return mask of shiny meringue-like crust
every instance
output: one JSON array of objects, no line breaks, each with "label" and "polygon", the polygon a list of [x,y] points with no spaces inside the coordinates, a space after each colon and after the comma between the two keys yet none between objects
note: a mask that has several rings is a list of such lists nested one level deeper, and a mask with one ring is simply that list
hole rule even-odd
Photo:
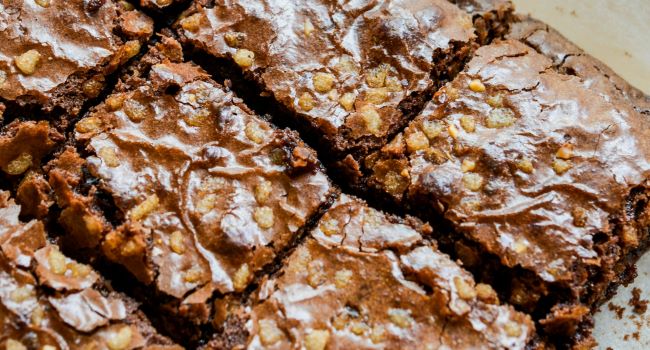
[{"label": "shiny meringue-like crust", "polygon": [[105,82],[105,76],[139,52],[140,44],[153,35],[153,20],[118,1],[19,0],[15,1],[3,0],[0,4],[0,68],[0,99],[26,104],[37,104],[49,112],[57,106],[74,116],[86,99],[97,97]]},{"label": "shiny meringue-like crust", "polygon": [[[65,208],[61,221],[79,248],[100,249],[107,258],[124,266],[142,282],[153,287],[159,295],[182,303],[181,312],[201,322],[208,321],[210,309],[209,300],[214,293],[242,292],[254,279],[256,274],[299,236],[303,228],[335,192],[319,164],[313,151],[303,144],[292,131],[277,129],[263,119],[253,114],[236,98],[195,65],[162,59],[149,67],[142,83],[121,87],[101,105],[76,125],[76,140],[87,147],[90,157],[81,161],[97,181],[98,188],[110,196],[120,221],[115,228],[91,206],[92,201],[79,193],[68,197],[59,180],[73,184],[80,182],[62,165],[57,165],[50,173],[58,199]],[[163,51],[180,48],[172,39],[166,39],[158,47]],[[76,157],[66,153],[56,163],[76,163]]]},{"label": "shiny meringue-like crust", "polygon": [[[519,41],[510,40],[480,48],[466,68],[454,81],[443,88],[425,110],[404,132],[377,154],[370,164],[373,170],[370,181],[399,200],[408,201],[414,206],[428,204],[452,222],[456,230],[499,259],[502,265],[511,268],[520,267],[532,272],[542,281],[570,288],[577,302],[591,293],[604,293],[604,290],[588,291],[592,270],[605,271],[614,282],[616,277],[609,269],[624,258],[619,248],[629,251],[640,246],[645,236],[644,221],[637,217],[645,208],[630,209],[631,198],[639,192],[645,193],[650,172],[650,121],[616,95],[608,95],[603,88],[589,88],[585,78],[560,73],[554,68],[552,60]],[[534,294],[524,289],[515,293],[521,300],[511,299],[515,303],[531,299]],[[605,237],[606,249],[595,247],[604,237],[594,238],[597,234]]]},{"label": "shiny meringue-like crust", "polygon": [[89,267],[64,256],[56,245],[48,243],[42,222],[21,223],[18,219],[20,207],[14,204],[6,192],[0,194],[0,332],[0,345],[7,349],[129,349],[182,349],[157,333],[138,309],[136,303],[122,295],[111,291],[98,274]]},{"label": "shiny meringue-like crust", "polygon": [[437,84],[436,77],[451,74],[468,55],[475,38],[471,16],[446,0],[299,1],[289,0],[258,0],[248,1],[216,0],[201,6],[205,1],[196,1],[177,23],[178,32],[185,42],[215,57],[230,59],[280,104],[293,113],[300,123],[309,125],[310,131],[319,135],[333,152],[343,156],[364,148],[375,147],[407,122],[405,111],[419,103],[410,100],[433,91]]},{"label": "shiny meringue-like crust", "polygon": [[484,285],[476,285],[471,274],[423,239],[421,231],[426,231],[426,226],[414,220],[406,221],[385,215],[355,198],[343,196],[326,213],[308,239],[291,254],[277,276],[266,281],[257,293],[257,300],[242,313],[249,336],[245,347],[251,349],[330,349],[524,349],[534,334],[534,325],[530,317],[516,311],[511,306],[500,305],[494,291]]}]

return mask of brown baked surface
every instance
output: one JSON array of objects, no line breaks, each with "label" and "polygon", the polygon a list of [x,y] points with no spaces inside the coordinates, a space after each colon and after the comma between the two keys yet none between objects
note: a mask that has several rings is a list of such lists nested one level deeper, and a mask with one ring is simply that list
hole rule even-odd
[{"label": "brown baked surface", "polygon": [[[515,13],[509,0],[365,0],[361,1],[233,0],[24,0],[0,2],[0,124],[0,284],[0,292],[0,345],[12,350],[71,348],[148,349],[176,347],[215,349],[249,348],[326,350],[359,348],[450,349],[587,349],[593,347],[591,314],[621,285],[635,277],[634,261],[648,246],[648,181],[650,166],[650,99],[546,24]],[[41,328],[29,324],[34,304],[44,309]],[[65,263],[62,275],[48,271],[49,255]],[[18,293],[30,306],[18,306],[10,297]],[[130,342],[110,344],[130,333]]]}]

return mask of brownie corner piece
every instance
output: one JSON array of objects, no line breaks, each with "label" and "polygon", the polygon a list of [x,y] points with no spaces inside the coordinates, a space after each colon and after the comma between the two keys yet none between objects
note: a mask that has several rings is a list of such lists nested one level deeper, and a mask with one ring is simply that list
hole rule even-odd
[{"label": "brownie corner piece", "polygon": [[239,1],[231,6],[216,2],[204,7],[195,2],[175,25],[182,42],[199,52],[231,65],[233,75],[243,75],[248,83],[252,82],[269,99],[259,105],[272,105],[276,114],[286,116],[278,122],[290,124],[317,141],[325,151],[322,155],[334,162],[350,157],[359,159],[372,150],[382,145],[417,113],[426,100],[441,83],[459,71],[474,47],[475,37],[471,16],[446,0],[428,0],[423,2],[409,1],[385,1],[350,3],[333,5],[326,1],[304,2],[290,0],[290,6],[273,5],[261,12],[262,1]]},{"label": "brownie corner piece", "polygon": [[530,317],[499,303],[496,293],[487,285],[474,283],[474,277],[422,237],[431,233],[429,226],[411,218],[406,220],[385,214],[369,207],[361,200],[343,195],[324,215],[308,238],[286,258],[280,271],[265,281],[253,295],[251,303],[231,313],[225,324],[225,329],[208,344],[208,348],[233,348],[237,346],[248,348],[305,348],[311,350],[346,348],[352,349],[393,348],[446,348],[523,349],[534,342],[535,327]]},{"label": "brownie corner piece", "polygon": [[[0,36],[2,43],[0,65],[0,102],[4,102],[15,113],[26,110],[33,110],[56,114],[57,117],[71,118],[78,114],[84,102],[97,97],[104,88],[107,76],[139,52],[141,46],[153,33],[153,20],[136,10],[123,1],[112,0],[104,1],[81,1],[47,0],[45,1],[5,2],[0,4],[0,17],[3,24]],[[61,124],[67,125],[66,121],[62,119]]]},{"label": "brownie corner piece", "polygon": [[[650,120],[637,112],[629,101],[605,93],[603,89],[589,88],[591,81],[563,73],[552,60],[520,41],[508,40],[479,48],[463,72],[438,92],[422,114],[388,145],[371,157],[369,184],[415,210],[425,209],[425,216],[442,217],[452,224],[456,253],[496,286],[507,286],[500,291],[510,303],[538,315],[541,326],[549,334],[573,337],[587,322],[594,308],[607,297],[611,287],[622,282],[634,256],[648,244],[648,177],[650,173]],[[497,271],[488,269],[495,262]]]},{"label": "brownie corner piece", "polygon": [[112,262],[123,266],[145,286],[146,296],[156,308],[184,319],[174,318],[177,328],[182,329],[184,324],[207,325],[211,317],[213,296],[243,292],[274,259],[300,237],[304,229],[338,192],[328,179],[313,150],[306,146],[293,131],[278,129],[252,112],[231,92],[214,81],[199,67],[181,61],[180,45],[172,39],[164,38],[136,65],[138,76],[124,77],[116,90],[100,105],[75,125],[75,140],[86,153],[82,158],[70,147],[52,163],[49,176],[62,212],[59,221],[69,234],[68,242],[80,249],[89,249]]},{"label": "brownie corner piece", "polygon": [[0,286],[0,312],[2,316],[0,342],[6,349],[50,349],[76,347],[83,348],[105,348],[115,350],[124,350],[138,348],[177,350],[182,348],[157,332],[139,309],[136,302],[120,293],[113,291],[109,284],[92,268],[65,256],[56,245],[49,243],[43,223],[35,220],[28,223],[21,222],[18,217],[21,210],[9,196],[7,192],[0,192]]}]

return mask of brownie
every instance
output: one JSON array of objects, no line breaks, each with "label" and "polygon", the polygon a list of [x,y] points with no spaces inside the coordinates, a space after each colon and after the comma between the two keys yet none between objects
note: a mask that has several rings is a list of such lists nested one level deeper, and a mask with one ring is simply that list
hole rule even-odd
[{"label": "brownie", "polygon": [[283,1],[271,3],[255,0],[229,2],[195,1],[176,24],[182,43],[194,49],[197,56],[215,58],[212,64],[208,59],[205,65],[229,67],[223,75],[229,76],[244,75],[240,90],[250,90],[251,85],[257,87],[256,94],[264,97],[254,105],[276,116],[274,121],[296,128],[321,148],[324,159],[354,175],[358,161],[371,151],[381,146],[415,116],[436,89],[460,70],[476,44],[472,16],[447,0],[350,2],[343,4],[332,1]]},{"label": "brownie", "polygon": [[0,287],[0,345],[9,350],[44,349],[93,349],[97,348],[114,350],[129,349],[182,349],[167,338],[157,333],[133,300],[113,290],[98,273],[88,266],[77,262],[63,255],[57,246],[48,242],[43,223],[39,221],[23,223],[18,220],[20,209],[10,198],[7,192],[1,192],[0,197]]},{"label": "brownie", "polygon": [[552,60],[555,67],[563,73],[577,76],[583,80],[585,88],[596,89],[608,96],[617,96],[628,101],[636,107],[639,112],[650,114],[650,99],[640,90],[632,86],[602,62],[586,53],[552,27],[531,17],[519,16],[513,24],[507,36],[509,38],[521,40]]},{"label": "brownie", "polygon": [[181,63],[180,45],[172,39],[164,38],[143,59],[137,71],[124,78],[111,96],[75,125],[75,140],[85,152],[80,156],[74,148],[67,148],[49,165],[49,180],[55,192],[58,205],[62,210],[59,222],[67,230],[66,246],[78,251],[88,250],[124,267],[143,284],[147,285],[148,298],[160,308],[186,319],[175,323],[204,324],[210,320],[212,296],[244,291],[260,272],[273,262],[275,257],[300,237],[304,228],[336,192],[323,171],[315,153],[300,140],[295,132],[278,129],[254,114],[226,89],[212,80],[202,69],[190,63]]},{"label": "brownie", "polygon": [[[368,159],[368,186],[389,196],[410,210],[446,219],[450,227],[449,234],[459,257],[498,287],[508,302],[534,314],[547,334],[573,336],[580,326],[588,323],[590,313],[607,295],[610,287],[623,281],[630,256],[647,244],[650,215],[647,202],[650,167],[650,120],[636,111],[628,101],[605,93],[603,89],[587,89],[583,78],[564,73],[547,57],[519,41],[509,40],[479,48],[475,56],[453,82],[441,89],[422,114],[389,144]],[[496,262],[497,272],[488,268]]]},{"label": "brownie", "polygon": [[263,283],[253,296],[251,304],[230,312],[227,331],[215,337],[208,347],[222,349],[238,348],[297,349],[317,350],[330,349],[470,349],[523,349],[534,341],[535,327],[530,317],[500,303],[494,290],[487,285],[475,283],[472,275],[423,238],[431,233],[431,227],[413,219],[401,219],[372,209],[360,200],[344,195],[327,211],[306,240],[285,260],[281,270]]},{"label": "brownie", "polygon": [[0,102],[4,102],[17,113],[30,108],[61,116],[65,125],[68,119],[78,114],[85,101],[97,97],[103,89],[108,75],[140,51],[141,44],[153,34],[153,20],[136,10],[127,1],[107,0],[74,1],[56,0],[36,0],[14,1],[3,0],[0,4],[0,40],[3,44],[0,50]]}]

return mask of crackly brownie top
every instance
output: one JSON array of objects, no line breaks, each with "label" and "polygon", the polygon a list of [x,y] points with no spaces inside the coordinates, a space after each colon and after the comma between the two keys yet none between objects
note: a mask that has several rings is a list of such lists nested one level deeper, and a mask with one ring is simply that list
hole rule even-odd
[{"label": "crackly brownie top", "polygon": [[179,23],[179,30],[189,42],[217,57],[230,57],[246,71],[254,73],[268,91],[287,107],[304,115],[328,135],[344,132],[349,139],[384,136],[399,117],[398,103],[415,91],[421,91],[430,85],[430,75],[436,63],[432,61],[438,49],[452,51],[451,42],[469,43],[474,37],[471,17],[446,0],[383,0],[348,2],[328,0],[310,1],[275,0],[269,1],[211,1],[207,7],[194,6]]},{"label": "crackly brownie top", "polygon": [[57,144],[64,140],[64,136],[51,127],[47,121],[21,121],[15,120],[0,130],[0,171],[12,176],[17,176],[22,175],[31,170],[37,170],[41,164],[42,158],[51,152]]},{"label": "crackly brownie top", "polygon": [[519,265],[534,271],[545,281],[568,281],[580,286],[586,266],[600,266],[602,262],[594,248],[594,234],[601,232],[613,237],[614,223],[622,224],[621,241],[626,245],[634,246],[638,244],[633,210],[626,207],[628,195],[635,186],[643,186],[650,172],[650,122],[627,104],[588,89],[578,77],[562,74],[551,68],[553,62],[519,41],[506,41],[479,49],[465,71],[441,91],[423,113],[398,137],[382,151],[381,159],[374,164],[374,177],[392,194],[400,196],[404,190],[416,201],[423,200],[438,208],[463,232],[482,244],[487,251],[495,253],[507,267]]},{"label": "crackly brownie top", "polygon": [[426,344],[428,348],[523,349],[534,333],[534,325],[528,316],[517,312],[510,306],[500,305],[496,294],[489,286],[475,283],[471,275],[448,257],[423,241],[419,231],[427,226],[390,217],[366,206],[359,200],[344,195],[324,216],[310,238],[291,255],[279,276],[266,282],[259,291],[259,301],[248,312],[248,349],[283,349],[303,347],[310,350],[335,349],[367,349],[422,348]]},{"label": "crackly brownie top", "polygon": [[284,248],[326,200],[332,189],[313,152],[302,143],[292,131],[274,129],[269,123],[254,115],[235,98],[193,64],[165,62],[152,65],[147,83],[108,96],[106,103],[76,125],[77,139],[86,143],[93,155],[87,161],[91,174],[100,180],[99,186],[112,197],[123,224],[108,234],[103,242],[103,248],[108,257],[125,265],[144,283],[155,282],[157,289],[178,299],[196,290],[187,300],[201,304],[216,290],[223,292],[243,290],[260,268],[271,261],[276,252]]},{"label": "crackly brownie top", "polygon": [[0,194],[0,332],[0,344],[9,349],[43,349],[90,348],[131,349],[155,346],[159,348],[178,349],[169,340],[157,334],[150,325],[137,310],[137,306],[133,301],[107,289],[98,274],[88,266],[77,262],[63,255],[56,246],[47,242],[43,225],[39,220],[21,224],[18,219],[20,208],[13,203],[6,192]]},{"label": "crackly brownie top", "polygon": [[[20,0],[16,1],[2,0],[0,4],[0,68],[0,97],[11,101],[24,96],[30,96],[43,103],[54,97],[53,91],[75,74],[84,74],[100,66],[118,64],[127,56],[131,56],[139,50],[138,42],[125,43],[126,40],[147,37],[153,33],[153,21],[137,11],[127,11],[130,7],[125,2],[93,0],[89,1],[43,0]],[[117,32],[124,36],[118,38]]]}]

